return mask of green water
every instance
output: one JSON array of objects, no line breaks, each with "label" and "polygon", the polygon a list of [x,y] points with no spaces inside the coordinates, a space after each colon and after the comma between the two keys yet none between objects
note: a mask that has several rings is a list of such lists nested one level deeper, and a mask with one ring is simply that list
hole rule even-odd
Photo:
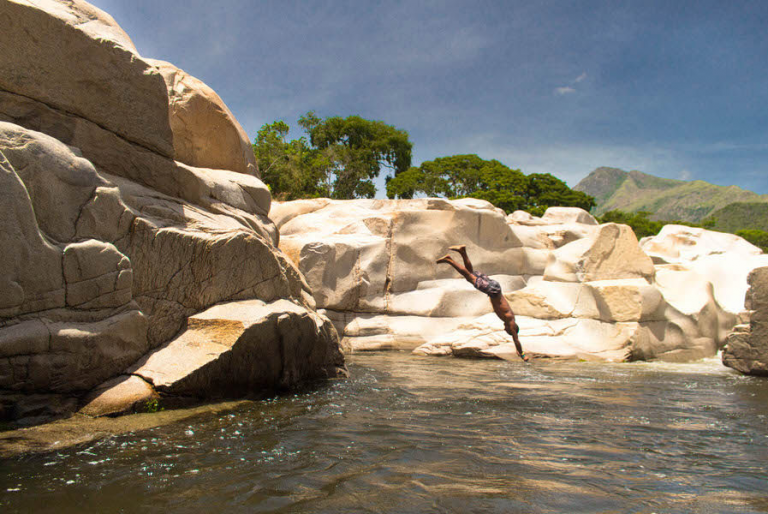
[{"label": "green water", "polygon": [[477,513],[541,512],[672,513],[768,512],[768,380],[739,376],[714,359],[692,364],[517,363],[413,357],[407,353],[357,354],[348,358],[352,379],[328,383],[314,390],[245,406],[223,414],[201,416],[182,423],[121,436],[61,452],[0,461],[0,512],[174,512]]}]

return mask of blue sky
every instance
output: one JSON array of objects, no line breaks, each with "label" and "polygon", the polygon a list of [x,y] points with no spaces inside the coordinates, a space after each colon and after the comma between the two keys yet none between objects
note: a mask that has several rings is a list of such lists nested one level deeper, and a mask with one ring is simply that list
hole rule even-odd
[{"label": "blue sky", "polygon": [[93,0],[93,4],[110,13],[128,33],[143,56],[167,60],[207,83],[221,96],[253,140],[260,126],[281,118],[292,127],[291,139],[301,135],[295,120],[311,109],[322,117],[358,115],[407,130],[414,145],[414,164],[448,155],[474,153],[529,173],[552,173],[573,186],[597,166],[611,166],[671,178],[696,179],[768,193],[768,0],[456,1],[399,1]]}]

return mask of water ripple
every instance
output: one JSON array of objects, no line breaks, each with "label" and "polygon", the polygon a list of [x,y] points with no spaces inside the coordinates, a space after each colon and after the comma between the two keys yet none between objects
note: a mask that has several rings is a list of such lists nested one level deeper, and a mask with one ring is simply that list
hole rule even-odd
[{"label": "water ripple", "polygon": [[690,365],[652,364],[538,363],[528,366],[509,362],[414,358],[404,354],[353,355],[350,364],[352,379],[326,384],[312,391],[284,396],[168,426],[107,439],[83,448],[1,462],[0,502],[3,512],[275,512],[398,512],[542,512],[768,512],[766,460],[768,453],[768,382],[739,376],[712,361]]}]

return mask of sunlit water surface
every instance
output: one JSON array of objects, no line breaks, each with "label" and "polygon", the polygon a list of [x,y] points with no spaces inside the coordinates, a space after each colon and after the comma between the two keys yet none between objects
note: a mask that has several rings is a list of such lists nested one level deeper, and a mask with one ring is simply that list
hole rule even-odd
[{"label": "sunlit water surface", "polygon": [[555,512],[676,513],[768,512],[768,380],[740,376],[713,360],[690,364],[511,363],[502,361],[420,358],[405,354],[355,354],[348,359],[352,378],[323,385],[311,391],[252,404],[227,413],[104,440],[97,443],[52,454],[0,461],[0,512],[244,512],[408,513],[413,512]]}]

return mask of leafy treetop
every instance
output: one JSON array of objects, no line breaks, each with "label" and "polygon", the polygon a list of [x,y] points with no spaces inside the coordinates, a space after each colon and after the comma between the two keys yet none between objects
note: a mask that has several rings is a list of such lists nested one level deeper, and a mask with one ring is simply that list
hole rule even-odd
[{"label": "leafy treetop", "polygon": [[412,198],[417,194],[450,198],[472,197],[486,200],[510,213],[516,210],[525,210],[540,216],[549,206],[577,206],[589,211],[595,204],[594,198],[584,193],[572,190],[563,182],[550,174],[537,174],[525,175],[518,169],[511,169],[496,160],[485,160],[473,154],[438,158],[432,161],[426,161],[418,167],[413,167],[387,181],[387,197],[392,198]]},{"label": "leafy treetop", "polygon": [[254,146],[258,168],[265,183],[269,185],[274,196],[282,200],[323,196],[340,199],[371,198],[375,196],[376,190],[373,180],[379,175],[382,167],[391,169],[396,175],[410,167],[412,143],[408,140],[408,133],[379,121],[367,120],[358,116],[319,118],[313,111],[299,118],[299,124],[309,136],[287,142],[286,138],[289,131],[288,125],[281,121],[265,125],[259,130]]}]

